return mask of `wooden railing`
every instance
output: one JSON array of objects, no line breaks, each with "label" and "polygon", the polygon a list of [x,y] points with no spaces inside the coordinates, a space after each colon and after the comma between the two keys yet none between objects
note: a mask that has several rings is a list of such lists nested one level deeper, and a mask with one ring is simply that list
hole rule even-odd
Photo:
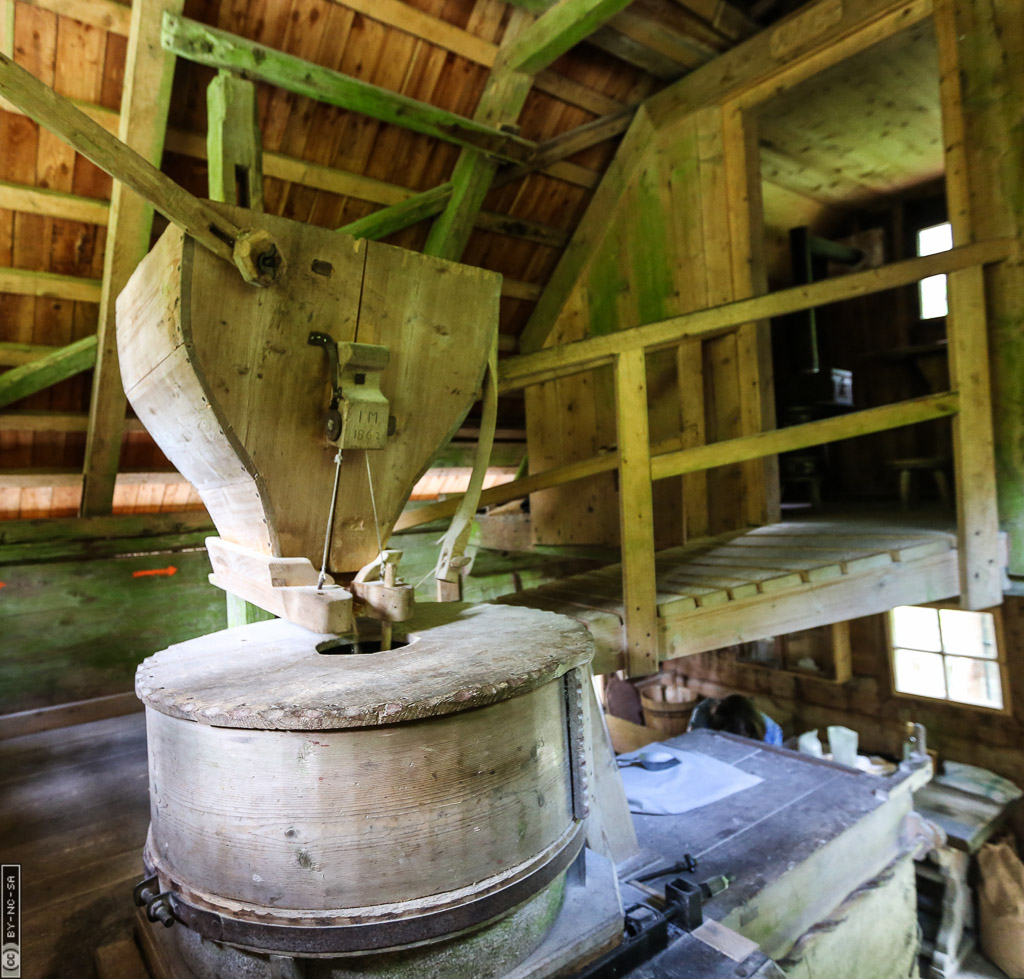
[{"label": "wooden railing", "polygon": [[[631,674],[651,672],[658,662],[650,482],[946,417],[954,417],[962,603],[969,608],[985,608],[1001,601],[1001,579],[998,564],[985,310],[982,268],[1015,254],[1016,240],[998,239],[958,247],[949,251],[709,308],[638,327],[506,359],[499,366],[500,391],[505,392],[605,366],[615,370],[617,430],[630,432],[629,441],[619,438],[619,449],[484,490],[480,505],[493,505],[610,470],[619,470],[626,642]],[[644,358],[648,351],[670,347],[685,339],[714,337],[748,323],[908,285],[935,274],[950,274],[950,312],[947,322],[953,390],[813,422],[683,449],[681,436],[649,446]],[[401,530],[453,514],[458,500],[446,500],[403,515],[395,530]]]}]

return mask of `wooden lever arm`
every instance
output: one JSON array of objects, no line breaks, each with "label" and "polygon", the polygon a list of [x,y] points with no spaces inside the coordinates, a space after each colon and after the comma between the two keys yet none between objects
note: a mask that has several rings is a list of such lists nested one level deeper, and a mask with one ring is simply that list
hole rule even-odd
[{"label": "wooden lever arm", "polygon": [[246,282],[263,286],[270,285],[284,270],[284,259],[269,233],[260,229],[243,229],[186,191],[133,150],[79,110],[72,103],[0,53],[0,93],[34,120],[52,132],[113,177],[132,189],[172,222],[217,255],[236,265]]}]

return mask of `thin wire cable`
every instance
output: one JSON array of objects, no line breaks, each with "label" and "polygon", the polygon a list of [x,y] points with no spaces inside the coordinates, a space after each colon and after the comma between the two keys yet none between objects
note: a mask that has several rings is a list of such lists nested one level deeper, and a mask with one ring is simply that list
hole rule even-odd
[{"label": "thin wire cable", "polygon": [[339,449],[335,459],[336,466],[330,507],[325,538],[321,569],[318,577],[317,590],[321,591],[326,578],[326,570],[333,529],[340,478],[342,455],[341,449]]},{"label": "thin wire cable", "polygon": [[[378,544],[378,557],[382,557],[383,551],[382,540],[380,532],[380,526],[377,515],[377,510],[376,506],[368,451],[364,451],[364,455],[371,501],[371,505]],[[383,568],[381,574],[383,578]]]}]

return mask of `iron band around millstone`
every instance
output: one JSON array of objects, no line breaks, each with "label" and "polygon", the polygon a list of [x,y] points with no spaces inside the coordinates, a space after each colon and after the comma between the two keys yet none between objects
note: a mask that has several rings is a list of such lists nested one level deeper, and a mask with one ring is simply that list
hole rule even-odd
[{"label": "iron band around millstone", "polygon": [[265,908],[249,912],[263,920],[251,920],[192,903],[183,896],[173,880],[161,872],[147,844],[144,854],[145,874],[159,877],[160,889],[170,892],[170,903],[176,919],[205,938],[259,952],[274,952],[312,957],[387,951],[452,937],[493,920],[528,900],[567,869],[583,848],[586,825],[576,821],[547,860],[507,885],[468,902],[430,912],[368,923],[330,924],[331,915],[323,913],[312,913],[301,920],[322,919],[324,924],[289,924]]}]

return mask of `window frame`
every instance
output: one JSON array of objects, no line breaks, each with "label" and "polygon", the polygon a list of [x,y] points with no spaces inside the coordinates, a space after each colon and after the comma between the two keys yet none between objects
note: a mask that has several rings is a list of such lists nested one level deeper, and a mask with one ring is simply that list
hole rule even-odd
[{"label": "window frame", "polygon": [[[1005,637],[1001,606],[972,610],[965,610],[952,601],[916,603],[913,607],[956,611],[973,611],[992,614],[996,644],[996,658],[985,662],[996,662],[998,667],[1003,706],[998,708],[946,698],[941,698],[901,691],[896,688],[895,648],[893,640],[891,614],[894,609],[883,613],[888,654],[890,694],[894,697],[937,705],[943,705],[959,709],[979,711],[990,715],[1013,716],[1005,650]],[[942,656],[958,654],[941,651]]]}]

